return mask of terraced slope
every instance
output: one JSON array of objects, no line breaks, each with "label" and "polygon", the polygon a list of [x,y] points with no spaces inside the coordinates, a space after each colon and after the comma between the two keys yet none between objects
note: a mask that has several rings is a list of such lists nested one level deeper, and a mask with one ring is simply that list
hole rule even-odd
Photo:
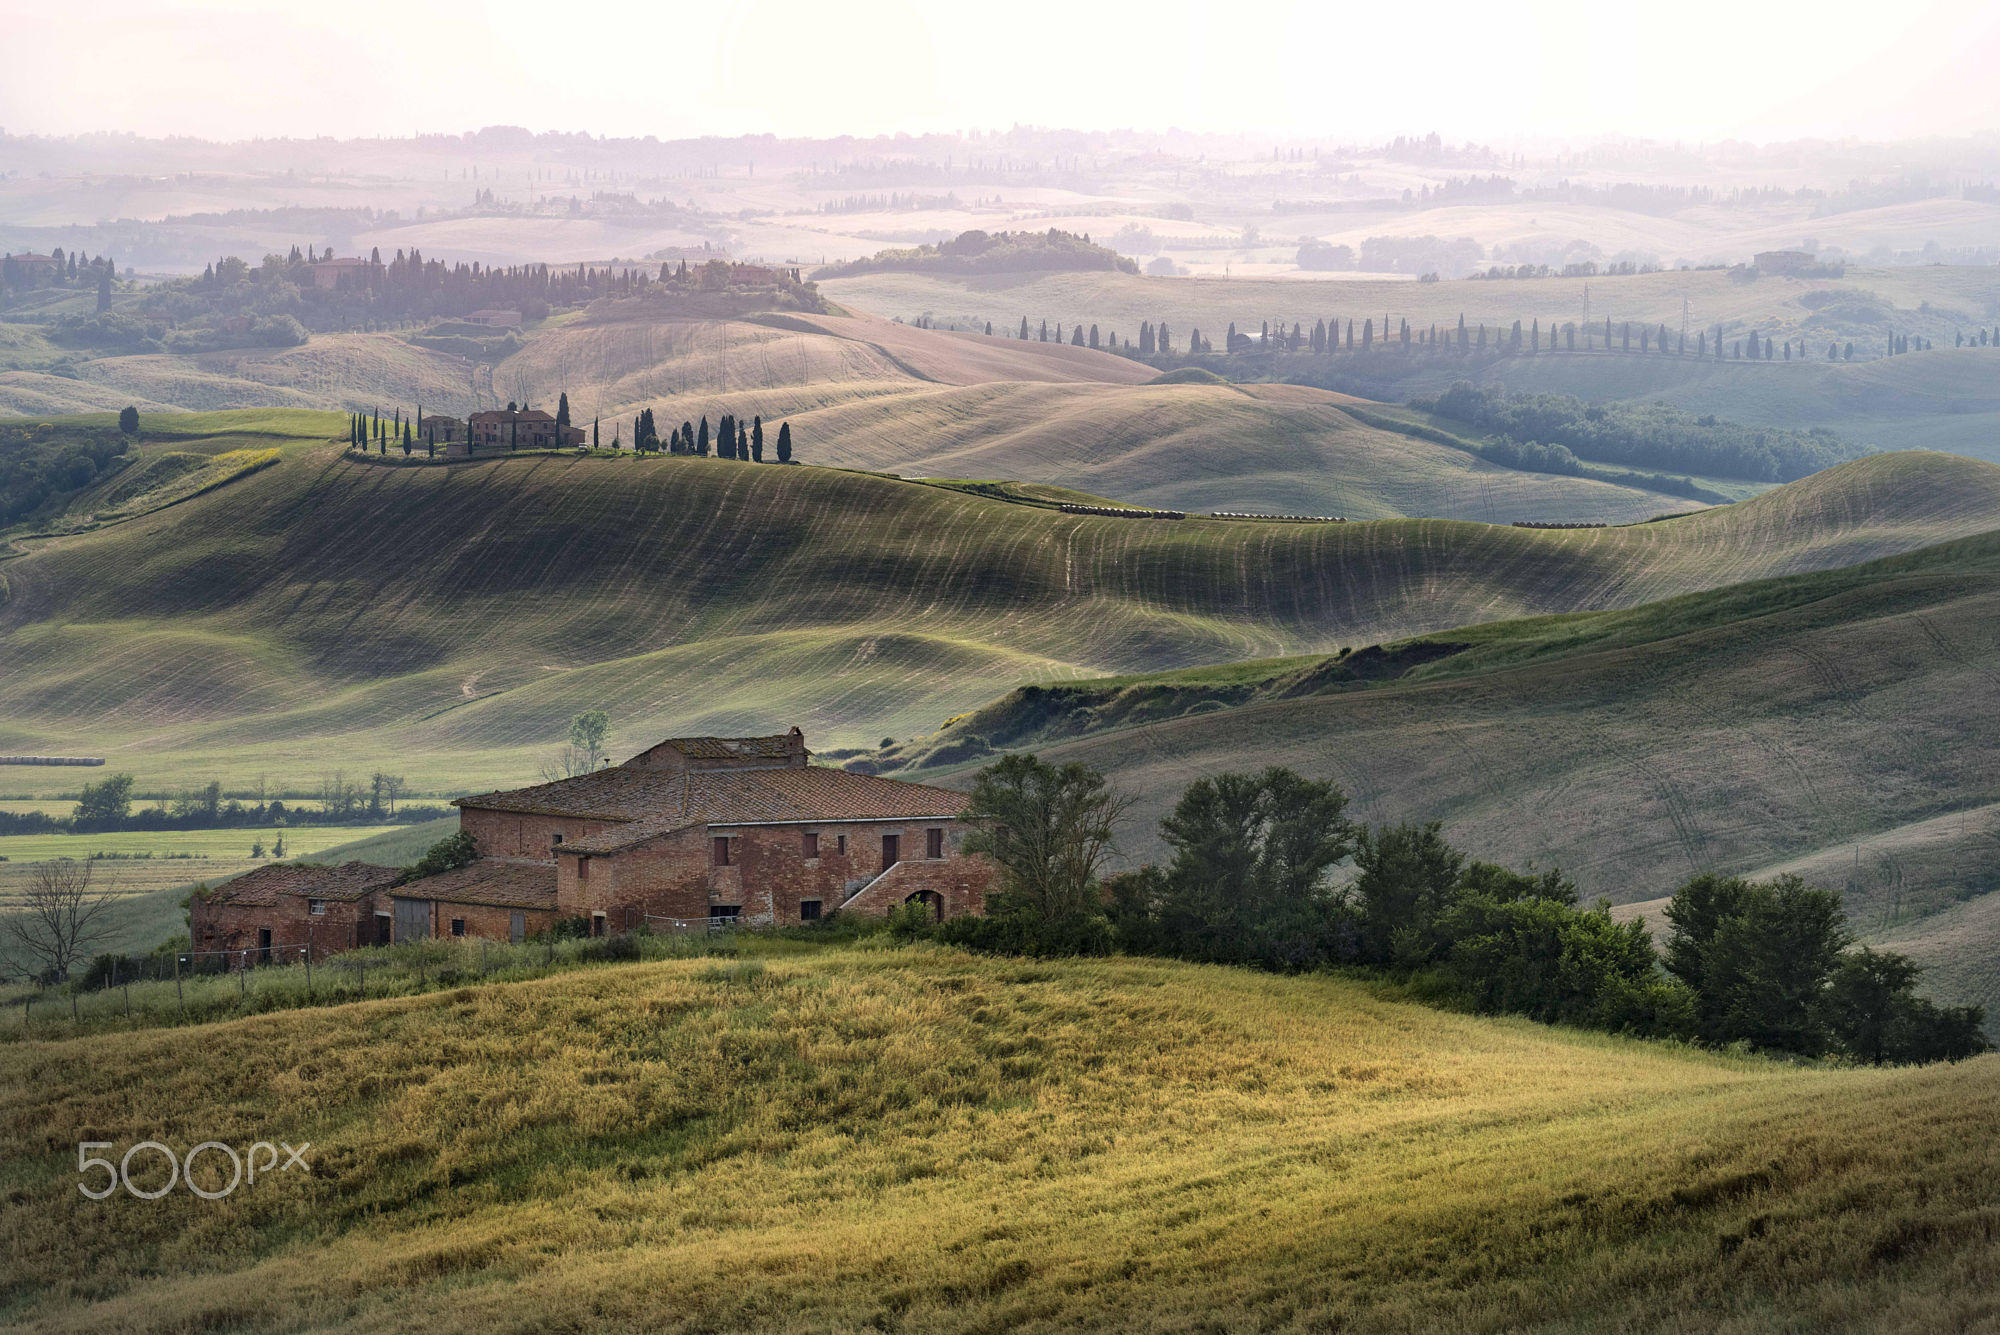
[{"label": "terraced slope", "polygon": [[[271,1329],[434,1332],[589,1325],[602,1331],[1024,1330],[1219,1329],[1381,1332],[1981,1329],[1994,1316],[1991,1202],[2000,1185],[2000,1057],[1918,1070],[1806,1069],[1422,1009],[1346,981],[1137,960],[1026,963],[939,950],[780,946],[764,957],[648,963],[159,1031],[0,1045],[0,1079],[17,1096],[0,1138],[17,1207],[0,1216],[11,1272],[10,1319],[36,1331]],[[107,1209],[78,1195],[75,1142],[164,1139],[184,1152],[199,1138],[308,1144],[312,1173],[265,1174],[219,1209],[182,1189],[138,1209]],[[202,1155],[200,1186],[220,1190],[228,1169]],[[245,1079],[265,1081],[275,1098],[243,1098]]]},{"label": "terraced slope", "polygon": [[576,709],[605,706],[617,720],[619,745],[673,732],[756,730],[798,721],[825,747],[923,730],[1016,684],[1330,649],[1508,616],[1620,606],[1758,576],[1837,566],[2000,525],[2000,468],[1932,454],[1865,460],[1728,508],[1626,529],[1544,531],[1429,520],[1313,525],[1091,518],[857,473],[692,459],[517,458],[458,467],[390,468],[294,445],[278,463],[185,502],[99,530],[48,541],[0,567],[0,746],[28,752],[83,747],[149,778],[238,777],[397,763],[418,786],[458,788],[526,779]]}]

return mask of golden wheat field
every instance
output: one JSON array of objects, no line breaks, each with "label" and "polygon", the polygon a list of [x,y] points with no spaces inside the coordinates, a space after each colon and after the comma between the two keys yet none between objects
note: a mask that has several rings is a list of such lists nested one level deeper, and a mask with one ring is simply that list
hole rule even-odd
[{"label": "golden wheat field", "polygon": [[[1999,1058],[1919,1070],[1806,1069],[1415,1008],[1358,983],[1124,959],[1058,963],[1001,960],[875,938],[861,945],[626,966],[181,1029],[0,1047],[7,1174],[5,1319],[40,1331],[1021,1330],[1984,1330],[2000,1319]],[[201,1140],[310,1142],[311,1176],[274,1174],[225,1198],[87,1199],[77,1190],[77,1141],[190,1147]],[[227,1177],[213,1153],[197,1179],[211,1192]]]}]

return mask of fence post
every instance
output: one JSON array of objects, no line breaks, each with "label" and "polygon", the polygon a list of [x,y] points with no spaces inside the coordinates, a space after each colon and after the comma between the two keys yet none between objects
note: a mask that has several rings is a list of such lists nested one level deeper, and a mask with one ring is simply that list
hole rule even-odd
[{"label": "fence post", "polygon": [[177,951],[174,958],[174,979],[176,986],[177,1001],[178,1007],[183,1018],[185,1014],[185,1006],[180,967],[181,957]]},{"label": "fence post", "polygon": [[365,972],[366,966],[365,961],[358,961],[357,964],[359,975],[359,987],[360,997],[364,1000],[366,995],[365,986]]},{"label": "fence post", "polygon": [[71,987],[72,1013],[74,1023],[80,1026],[80,1015],[78,1005],[78,995],[73,981]]},{"label": "fence post", "polygon": [[308,945],[304,949],[304,960],[309,1002],[313,1001],[312,964],[310,938],[310,927]]},{"label": "fence post", "polygon": [[239,968],[239,991],[240,1001],[247,999],[248,952],[246,948],[240,953]]},{"label": "fence post", "polygon": [[[123,993],[125,1014],[129,1021],[131,1014],[129,991],[129,978],[125,978],[120,985]],[[118,964],[114,963],[114,980],[119,978]]]}]

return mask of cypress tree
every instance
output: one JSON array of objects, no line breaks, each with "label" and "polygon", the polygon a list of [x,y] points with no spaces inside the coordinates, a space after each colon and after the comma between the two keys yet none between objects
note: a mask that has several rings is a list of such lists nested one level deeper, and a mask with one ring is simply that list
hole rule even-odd
[{"label": "cypress tree", "polygon": [[708,420],[705,415],[700,421],[697,438],[696,453],[700,456],[707,456],[709,452],[709,427]]},{"label": "cypress tree", "polygon": [[792,444],[788,421],[781,423],[776,444],[777,458],[779,463],[790,463],[792,459]]},{"label": "cypress tree", "polygon": [[763,431],[760,415],[753,415],[753,420],[750,439],[751,458],[754,462],[763,462]]},{"label": "cypress tree", "polygon": [[747,428],[738,420],[735,425],[735,457],[740,461],[749,461],[749,445]]}]

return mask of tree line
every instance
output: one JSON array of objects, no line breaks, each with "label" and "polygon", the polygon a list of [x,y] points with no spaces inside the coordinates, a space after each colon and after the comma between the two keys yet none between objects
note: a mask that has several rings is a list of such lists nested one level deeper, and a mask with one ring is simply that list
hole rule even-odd
[{"label": "tree line", "polygon": [[[451,816],[448,805],[404,803],[407,786],[403,777],[376,770],[366,781],[349,779],[343,770],[319,778],[311,791],[317,806],[256,794],[249,801],[226,795],[219,781],[140,798],[135,792],[135,776],[120,773],[84,787],[68,817],[39,812],[0,812],[0,834],[92,833],[351,823],[358,821],[405,824]],[[152,806],[134,807],[149,799]]]},{"label": "tree line", "polygon": [[1855,945],[1837,895],[1787,875],[1764,883],[1706,873],[1683,883],[1667,906],[1665,946],[1657,949],[1642,922],[1614,920],[1607,901],[1583,907],[1575,882],[1558,869],[1520,871],[1471,858],[1444,839],[1438,822],[1367,826],[1348,819],[1342,789],[1282,768],[1201,778],[1188,787],[1159,828],[1169,861],[1106,877],[1115,825],[1128,805],[1095,770],[1014,753],[979,773],[965,815],[982,826],[965,845],[998,863],[1002,880],[983,917],[954,918],[930,930],[945,940],[979,949],[1039,955],[1129,953],[1281,971],[1351,969],[1402,983],[1417,997],[1464,1008],[1633,1035],[1879,1064],[1956,1060],[1987,1050],[1982,1007],[1941,1007],[1915,994],[1919,968],[1904,956]]},{"label": "tree line", "polygon": [[1744,425],[1658,403],[1596,404],[1565,394],[1509,393],[1502,388],[1459,381],[1437,397],[1413,399],[1410,406],[1473,426],[1525,452],[1559,449],[1572,456],[1607,463],[1761,481],[1789,482],[1872,451],[1849,443],[1822,427],[1806,431]]},{"label": "tree line", "polygon": [[[633,420],[634,449],[641,454],[662,452],[678,456],[708,457],[712,447],[717,458],[764,463],[765,435],[760,415],[754,415],[747,425],[732,414],[721,415],[712,437],[708,418],[704,414],[697,424],[686,420],[678,427],[670,426],[668,438],[663,442],[659,436],[654,409],[646,408]],[[775,462],[793,463],[792,436],[788,421],[780,424],[774,443]],[[613,449],[620,446],[614,438]]]}]

